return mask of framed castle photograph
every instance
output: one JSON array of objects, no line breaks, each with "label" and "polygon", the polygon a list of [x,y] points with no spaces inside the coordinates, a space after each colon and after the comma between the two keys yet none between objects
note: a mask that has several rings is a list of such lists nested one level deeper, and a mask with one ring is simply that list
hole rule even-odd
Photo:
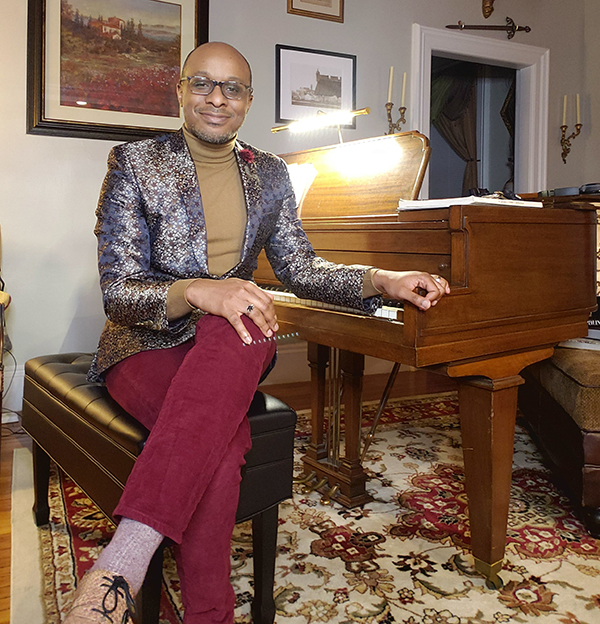
[{"label": "framed castle photograph", "polygon": [[[290,122],[325,113],[355,110],[356,98],[356,56],[342,53],[309,49],[278,44],[276,48],[276,122]],[[355,128],[355,121],[353,117],[353,123],[343,127]]]},{"label": "framed castle photograph", "polygon": [[339,22],[344,22],[344,0],[287,0],[287,12],[291,14]]},{"label": "framed castle photograph", "polygon": [[195,46],[208,40],[208,0],[170,0],[166,2],[153,0],[28,0],[28,49],[27,132],[33,134],[116,140],[144,138],[179,128],[182,124],[176,92],[181,66],[187,55]]}]

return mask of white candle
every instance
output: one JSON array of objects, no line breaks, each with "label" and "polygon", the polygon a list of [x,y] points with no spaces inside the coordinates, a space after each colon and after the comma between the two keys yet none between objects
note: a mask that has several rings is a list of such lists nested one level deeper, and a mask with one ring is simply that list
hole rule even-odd
[{"label": "white candle", "polygon": [[392,93],[393,81],[394,67],[390,65],[389,78],[388,91],[387,102],[392,102]]},{"label": "white candle", "polygon": [[565,126],[566,126],[566,120],[567,100],[567,95],[564,95],[563,104],[563,112],[562,125]]},{"label": "white candle", "polygon": [[576,123],[579,124],[581,123],[580,106],[580,95],[579,92],[576,96]]},{"label": "white candle", "polygon": [[408,73],[404,72],[403,77],[402,89],[401,102],[401,107],[405,107],[405,102],[406,82],[407,74]]}]

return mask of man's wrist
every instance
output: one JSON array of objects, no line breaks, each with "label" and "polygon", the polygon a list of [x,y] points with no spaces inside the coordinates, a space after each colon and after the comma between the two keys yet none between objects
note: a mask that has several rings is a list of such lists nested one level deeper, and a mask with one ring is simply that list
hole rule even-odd
[{"label": "man's wrist", "polygon": [[375,269],[371,277],[372,282],[375,289],[380,293],[385,294],[386,290],[385,285],[385,271],[381,269]]},{"label": "man's wrist", "polygon": [[186,295],[187,289],[196,279],[185,279],[183,280],[178,280],[171,285],[168,290],[166,307],[167,311],[167,318],[172,321],[182,317],[198,308],[189,302]]}]

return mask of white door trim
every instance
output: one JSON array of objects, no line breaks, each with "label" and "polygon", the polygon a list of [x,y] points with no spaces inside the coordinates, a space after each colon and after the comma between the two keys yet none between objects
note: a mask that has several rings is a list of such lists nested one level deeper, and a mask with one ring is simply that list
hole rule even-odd
[{"label": "white door trim", "polygon": [[[431,55],[439,52],[445,57],[510,67],[517,70],[517,78],[515,166],[515,191],[520,192],[535,192],[546,188],[547,170],[549,75],[549,50],[516,42],[489,38],[413,24],[412,35],[411,84],[410,108],[412,127],[429,136],[430,124]],[[422,197],[428,197],[428,174],[423,183]]]}]

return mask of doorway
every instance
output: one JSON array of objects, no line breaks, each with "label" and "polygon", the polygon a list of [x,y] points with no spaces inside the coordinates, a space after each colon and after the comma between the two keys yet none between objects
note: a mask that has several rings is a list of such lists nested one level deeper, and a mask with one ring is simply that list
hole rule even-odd
[{"label": "doorway", "polygon": [[[516,95],[514,189],[516,193],[535,192],[546,188],[547,172],[549,71],[549,50],[512,41],[468,34],[444,29],[436,29],[413,23],[410,83],[410,99],[408,108],[410,127],[430,136],[431,63],[433,55],[487,65],[501,66],[516,69]],[[424,178],[421,197],[429,198],[429,169]]]},{"label": "doorway", "polygon": [[484,188],[493,191],[513,192],[514,188],[514,167],[516,80],[516,69],[446,58],[433,55],[431,61],[430,141],[432,150],[429,168],[430,172],[429,198],[459,197],[473,194],[471,189]]}]

